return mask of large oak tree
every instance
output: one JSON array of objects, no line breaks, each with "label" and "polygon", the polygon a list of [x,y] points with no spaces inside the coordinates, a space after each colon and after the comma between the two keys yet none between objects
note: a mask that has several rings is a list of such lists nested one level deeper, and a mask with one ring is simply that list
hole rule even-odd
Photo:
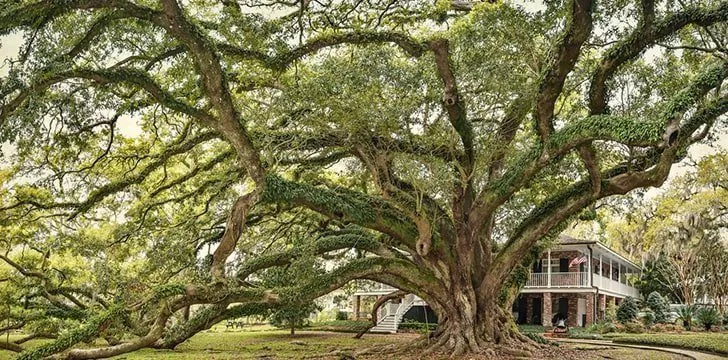
[{"label": "large oak tree", "polygon": [[[518,332],[506,308],[525,277],[524,265],[568,223],[602,198],[662,183],[690,145],[706,138],[728,112],[727,1],[547,1],[527,10],[514,3],[450,1],[351,1],[119,0],[0,1],[0,34],[23,34],[23,43],[0,86],[0,138],[9,143],[0,208],[8,249],[3,259],[13,275],[6,278],[23,297],[17,308],[43,310],[39,316],[87,319],[46,346],[25,350],[20,343],[4,343],[4,348],[21,352],[21,358],[102,358],[147,347],[172,347],[222,319],[325,294],[354,279],[376,280],[423,297],[437,313],[440,322],[428,349],[462,354],[507,346],[532,347]],[[331,259],[334,269],[315,273],[294,287],[265,288],[258,274],[269,267],[298,265],[317,258]],[[56,263],[76,256],[100,267],[71,275]],[[104,336],[110,346],[91,349],[73,348],[77,343]],[[10,312],[6,316],[19,327],[34,318]],[[134,339],[118,343],[118,334]],[[204,305],[189,315],[189,306]]]}]

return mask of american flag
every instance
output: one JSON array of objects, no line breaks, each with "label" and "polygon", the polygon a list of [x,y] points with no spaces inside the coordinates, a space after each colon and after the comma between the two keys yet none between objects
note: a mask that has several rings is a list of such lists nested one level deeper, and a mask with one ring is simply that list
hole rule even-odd
[{"label": "american flag", "polygon": [[569,265],[569,267],[571,267],[579,265],[579,264],[587,262],[587,260],[588,260],[586,255],[580,257],[572,259],[572,260]]}]

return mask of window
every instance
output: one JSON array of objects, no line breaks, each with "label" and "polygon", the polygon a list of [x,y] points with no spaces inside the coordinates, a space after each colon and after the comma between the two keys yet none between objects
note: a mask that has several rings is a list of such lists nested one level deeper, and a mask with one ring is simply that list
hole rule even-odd
[{"label": "window", "polygon": [[[552,273],[559,272],[560,270],[560,259],[558,258],[553,258],[552,256],[551,261],[551,265],[550,263],[551,271]],[[548,272],[548,267],[549,267],[548,263],[548,259],[542,259],[541,262],[542,271],[545,272],[543,273]]]}]

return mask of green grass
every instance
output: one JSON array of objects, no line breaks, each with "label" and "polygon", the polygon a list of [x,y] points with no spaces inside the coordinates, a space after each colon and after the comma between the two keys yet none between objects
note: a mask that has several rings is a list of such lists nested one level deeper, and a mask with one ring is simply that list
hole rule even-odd
[{"label": "green grass", "polygon": [[[147,349],[115,357],[114,360],[183,360],[204,359],[221,360],[244,359],[295,359],[308,358],[336,360],[341,358],[341,353],[351,353],[377,345],[401,345],[410,343],[419,336],[414,334],[380,335],[368,334],[359,340],[353,339],[351,334],[310,331],[303,331],[291,337],[286,330],[271,330],[269,326],[250,326],[244,331],[225,331],[224,327],[215,326],[212,330],[198,334],[174,350],[153,350]],[[608,358],[624,360],[639,360],[643,359],[660,360],[675,360],[680,359],[665,353],[633,349],[596,347],[577,344],[562,344],[558,349],[571,347],[579,351],[580,358],[592,360]],[[0,360],[9,360],[14,358],[14,354],[6,351],[0,351]],[[381,352],[359,358],[369,360],[382,359]],[[401,358],[408,360],[423,359],[418,352]],[[430,359],[448,359],[448,356],[427,358]],[[556,349],[554,360],[560,358]],[[474,359],[488,359],[477,355]]]},{"label": "green grass", "polygon": [[545,328],[544,326],[536,325],[518,325],[518,327],[522,333],[538,333],[540,334],[545,332]]},{"label": "green grass", "polygon": [[[213,331],[207,331],[198,334],[179,346],[174,350],[160,350],[146,349],[112,358],[118,360],[124,359],[131,360],[159,360],[163,359],[182,360],[205,359],[223,360],[232,359],[256,359],[268,357],[278,359],[300,359],[303,355],[318,358],[339,359],[331,353],[337,351],[352,352],[375,345],[402,344],[408,343],[417,337],[414,335],[403,334],[394,336],[369,334],[360,339],[353,339],[352,334],[303,331],[291,337],[287,330],[265,330],[261,327],[252,331],[220,331],[217,326]],[[0,360],[9,360],[14,358],[14,353],[0,350]],[[11,340],[19,337],[11,336]]]},{"label": "green grass", "polygon": [[728,355],[728,333],[682,333],[680,334],[609,334],[607,337],[618,343],[623,343],[653,345],[659,345],[671,347],[676,347],[711,352],[724,355]]},{"label": "green grass", "polygon": [[340,332],[355,333],[371,325],[370,321],[339,320],[338,320],[332,320],[332,321],[313,323],[309,326],[300,330],[304,331],[325,331]]}]

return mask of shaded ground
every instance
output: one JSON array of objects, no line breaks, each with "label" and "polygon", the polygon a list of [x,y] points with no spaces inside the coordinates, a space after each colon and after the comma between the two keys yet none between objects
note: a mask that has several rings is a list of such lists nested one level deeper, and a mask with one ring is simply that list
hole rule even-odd
[{"label": "shaded ground", "polygon": [[[381,359],[385,357],[389,360],[400,359],[406,360],[423,359],[420,353],[416,352],[395,355],[391,355],[387,347],[408,344],[420,336],[415,334],[379,335],[367,335],[361,340],[352,339],[352,334],[311,331],[301,332],[292,338],[284,330],[257,329],[260,331],[213,331],[200,333],[173,351],[144,350],[114,358],[119,359],[137,360],[148,359],[154,360],[165,359],[183,360],[202,359],[329,359],[340,359],[343,354],[348,353],[352,354],[365,349],[376,348],[380,351],[367,355],[356,356],[357,359]],[[557,346],[549,348],[537,358],[568,359],[627,359],[683,360],[687,357],[676,356],[662,352],[579,344]],[[13,359],[13,353],[0,351],[0,360]],[[447,356],[432,356],[426,359],[447,359]],[[481,357],[467,357],[467,359],[493,359],[482,355]]]}]

